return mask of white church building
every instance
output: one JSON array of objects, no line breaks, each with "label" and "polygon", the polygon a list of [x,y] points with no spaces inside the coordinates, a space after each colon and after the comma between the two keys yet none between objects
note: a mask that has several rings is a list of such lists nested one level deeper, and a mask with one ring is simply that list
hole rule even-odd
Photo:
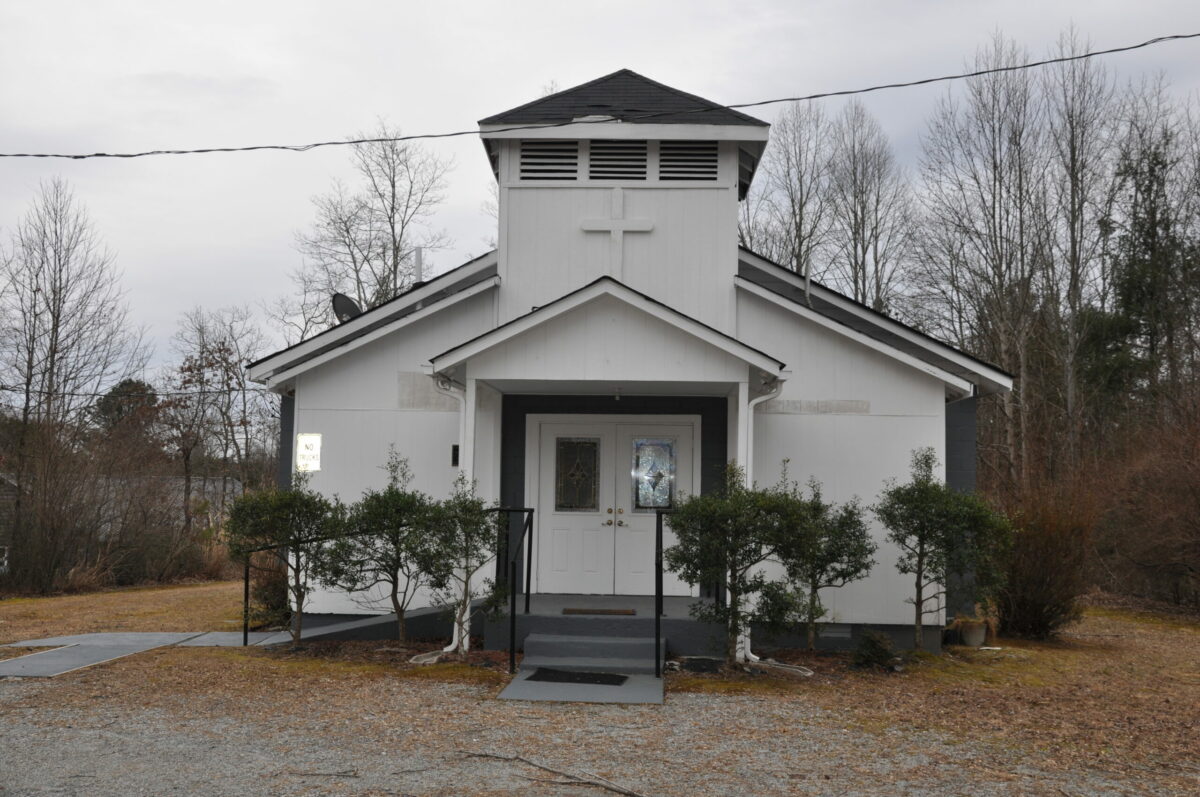
[{"label": "white church building", "polygon": [[[460,469],[476,482],[479,495],[504,506],[535,508],[529,580],[536,613],[562,624],[567,606],[638,607],[654,592],[655,513],[686,494],[716,489],[728,462],[738,462],[760,486],[777,482],[784,459],[792,479],[819,479],[828,499],[874,501],[888,478],[906,479],[913,450],[935,448],[950,485],[974,487],[976,398],[1012,388],[1006,373],[739,246],[738,212],[768,141],[769,124],[624,70],[481,120],[480,137],[499,185],[498,248],[251,366],[251,376],[282,396],[284,468],[295,469],[302,439],[314,489],[349,502],[384,482],[389,446],[408,459],[417,489],[444,498]],[[895,570],[896,553],[876,524],[877,562],[869,578],[825,594],[827,638],[847,640],[865,626],[912,632],[911,579]],[[318,589],[306,611],[327,614],[387,613],[359,597]],[[690,585],[668,574],[663,588],[680,606],[715,594],[717,585]]]}]

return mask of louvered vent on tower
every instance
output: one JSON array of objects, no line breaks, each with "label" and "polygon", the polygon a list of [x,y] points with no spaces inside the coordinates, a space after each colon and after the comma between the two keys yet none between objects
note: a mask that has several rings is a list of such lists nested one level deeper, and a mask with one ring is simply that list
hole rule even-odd
[{"label": "louvered vent on tower", "polygon": [[716,181],[718,174],[718,143],[714,141],[660,141],[659,176],[660,180],[685,181]]},{"label": "louvered vent on tower", "polygon": [[589,178],[595,180],[645,180],[647,171],[647,142],[632,140],[592,140],[590,144]]},{"label": "louvered vent on tower", "polygon": [[578,141],[542,140],[522,140],[520,147],[520,176],[522,180],[576,180],[578,176]]}]

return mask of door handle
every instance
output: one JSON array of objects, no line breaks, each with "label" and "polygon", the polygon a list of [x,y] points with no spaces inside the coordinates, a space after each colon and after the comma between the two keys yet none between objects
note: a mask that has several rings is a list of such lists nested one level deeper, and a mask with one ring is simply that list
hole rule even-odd
[{"label": "door handle", "polygon": [[611,518],[606,521],[603,525],[607,526],[611,526],[613,525],[613,521]]},{"label": "door handle", "polygon": [[619,526],[624,526],[626,525],[624,521],[622,520],[618,520],[616,525]]}]

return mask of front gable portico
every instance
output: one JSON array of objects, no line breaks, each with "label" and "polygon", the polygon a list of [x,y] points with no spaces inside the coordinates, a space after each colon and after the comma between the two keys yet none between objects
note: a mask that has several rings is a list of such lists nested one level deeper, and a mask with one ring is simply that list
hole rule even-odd
[{"label": "front gable portico", "polygon": [[580,392],[568,383],[586,382],[613,385],[618,392],[624,383],[711,383],[734,384],[756,378],[761,383],[786,378],[785,363],[631,289],[613,278],[603,277],[581,289],[432,358],[430,372],[459,383],[468,378],[509,383],[516,381],[561,383],[562,392]]}]

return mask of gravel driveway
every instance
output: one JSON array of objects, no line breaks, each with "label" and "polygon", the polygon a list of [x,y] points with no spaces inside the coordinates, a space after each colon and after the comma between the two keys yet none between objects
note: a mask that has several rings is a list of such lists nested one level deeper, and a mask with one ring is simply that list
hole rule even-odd
[{"label": "gravel driveway", "polygon": [[[342,682],[310,677],[306,692],[282,686],[276,695],[249,697],[211,685],[191,695],[167,690],[154,674],[167,668],[183,685],[191,679],[176,663],[195,652],[151,653],[50,681],[0,680],[0,795],[324,794],[361,795],[613,794],[594,786],[565,785],[565,778],[520,762],[471,757],[464,751],[522,756],[566,772],[597,775],[643,795],[910,794],[1104,794],[1171,793],[1143,782],[1118,782],[1099,772],[1046,773],[1019,770],[1020,756],[966,745],[932,733],[855,727],[799,698],[672,694],[663,707],[513,703],[494,700],[495,687],[379,678]],[[133,661],[159,658],[140,674]]]}]

